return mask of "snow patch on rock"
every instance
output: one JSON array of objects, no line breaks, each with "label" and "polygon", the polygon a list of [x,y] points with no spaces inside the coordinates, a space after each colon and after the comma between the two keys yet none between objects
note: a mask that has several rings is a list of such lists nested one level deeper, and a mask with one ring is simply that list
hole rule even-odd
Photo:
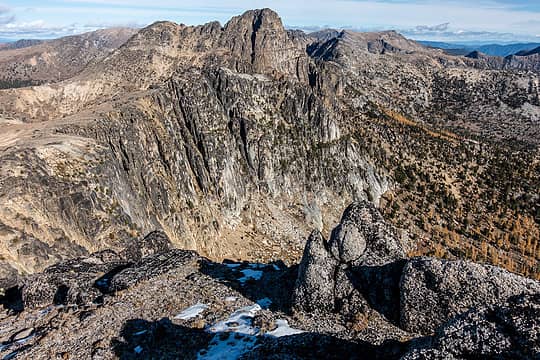
[{"label": "snow patch on rock", "polygon": [[275,330],[271,331],[266,334],[267,335],[275,337],[280,337],[294,335],[299,334],[305,332],[303,330],[295,329],[290,327],[287,320],[282,319],[276,320],[276,322],[277,327]]},{"label": "snow patch on rock", "polygon": [[198,303],[186,309],[174,317],[175,319],[179,319],[186,320],[197,317],[198,315],[208,308],[208,305],[200,303]]},{"label": "snow patch on rock", "polygon": [[255,304],[240,309],[236,311],[226,320],[220,322],[209,328],[209,331],[216,334],[210,343],[208,348],[199,352],[197,359],[202,360],[232,360],[237,359],[243,354],[247,352],[255,346],[257,340],[256,336],[260,330],[252,325],[253,319],[258,311],[262,309],[260,305]]}]

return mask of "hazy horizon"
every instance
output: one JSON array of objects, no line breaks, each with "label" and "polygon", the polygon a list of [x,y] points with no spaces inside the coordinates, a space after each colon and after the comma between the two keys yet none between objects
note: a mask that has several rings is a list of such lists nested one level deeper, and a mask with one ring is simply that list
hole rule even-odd
[{"label": "hazy horizon", "polygon": [[179,4],[172,0],[56,0],[48,1],[26,0],[0,0],[0,37],[3,41],[23,39],[49,39],[117,26],[144,27],[156,21],[165,20],[194,25],[216,20],[223,24],[233,16],[238,15],[249,9],[267,7],[273,9],[281,16],[286,27],[310,31],[325,28],[349,29],[359,31],[395,30],[412,39],[458,43],[495,43],[540,42],[540,4],[532,4],[528,1],[491,0],[479,1],[472,4],[463,0],[446,1],[404,0],[376,0],[360,1],[350,0],[328,1],[316,0],[312,1],[296,0],[255,1],[237,0],[223,3],[216,0],[204,1],[187,0]]}]

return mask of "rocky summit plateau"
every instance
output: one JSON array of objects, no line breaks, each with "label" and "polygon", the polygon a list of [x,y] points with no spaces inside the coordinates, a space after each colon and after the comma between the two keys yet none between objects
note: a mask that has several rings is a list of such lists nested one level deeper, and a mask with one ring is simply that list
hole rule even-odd
[{"label": "rocky summit plateau", "polygon": [[48,41],[23,41],[0,47],[0,298],[0,356],[9,359],[540,359],[540,61],[536,50],[500,58],[474,52],[460,57],[424,46],[393,31],[367,33],[329,30],[312,33],[286,29],[278,15],[270,9],[251,10],[223,24],[213,22],[195,27],[161,21],[142,29],[110,29]]}]

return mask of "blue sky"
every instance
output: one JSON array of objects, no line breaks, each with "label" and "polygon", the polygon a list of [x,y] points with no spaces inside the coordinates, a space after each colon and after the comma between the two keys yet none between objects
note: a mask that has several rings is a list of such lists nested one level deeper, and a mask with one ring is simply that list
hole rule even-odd
[{"label": "blue sky", "polygon": [[485,42],[534,41],[540,42],[540,0],[529,1],[521,0],[463,0],[441,1],[415,0],[286,0],[263,1],[249,0],[60,0],[0,0],[0,39],[41,38],[50,38],[114,26],[144,26],[158,20],[168,20],[188,24],[199,24],[214,20],[224,23],[231,17],[251,8],[271,7],[280,14],[286,26],[310,30],[325,27],[371,30],[394,29],[412,38],[419,39],[449,41],[481,41]]}]

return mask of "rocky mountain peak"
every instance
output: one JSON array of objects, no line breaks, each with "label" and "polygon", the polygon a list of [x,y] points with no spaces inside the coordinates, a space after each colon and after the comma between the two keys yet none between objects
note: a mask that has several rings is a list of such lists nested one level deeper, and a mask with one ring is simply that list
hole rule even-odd
[{"label": "rocky mountain peak", "polygon": [[129,71],[120,75],[119,82],[126,81],[130,84],[134,84],[132,74],[137,73],[135,81],[140,88],[145,88],[150,84],[169,78],[176,69],[189,66],[204,69],[226,67],[242,73],[257,73],[271,75],[292,75],[303,81],[306,77],[307,57],[302,39],[286,31],[279,16],[270,9],[249,10],[242,15],[234,17],[223,26],[216,21],[196,26],[188,26],[167,21],[157,22],[143,29],[122,48],[105,61],[103,66],[89,69],[87,77],[99,77],[105,67],[109,73],[108,80],[113,76],[118,77],[117,64],[122,62]]},{"label": "rocky mountain peak", "polygon": [[281,32],[286,32],[280,17],[276,12],[268,8],[263,9],[256,9],[247,11],[241,15],[231,18],[224,27],[226,31],[237,31],[246,30],[251,34],[259,32],[263,33],[272,31]]},{"label": "rocky mountain peak", "polygon": [[[307,77],[307,57],[305,51],[305,44],[299,39],[286,31],[278,14],[269,9],[249,10],[242,15],[232,18],[224,27],[221,42],[224,47],[229,48],[234,55],[247,62],[251,66],[251,71],[259,73],[270,73],[275,72],[283,74],[292,74],[304,82]],[[235,67],[244,71],[241,64],[237,63]]]},{"label": "rocky mountain peak", "polygon": [[349,66],[360,58],[368,57],[374,55],[385,55],[389,54],[404,55],[417,54],[412,57],[423,54],[427,51],[423,46],[416,42],[407,38],[395,31],[367,32],[360,32],[349,30],[343,30],[341,31],[324,31],[313,34],[312,37],[317,39],[318,41],[311,43],[308,48],[308,52],[313,58],[317,59],[332,60]]}]

